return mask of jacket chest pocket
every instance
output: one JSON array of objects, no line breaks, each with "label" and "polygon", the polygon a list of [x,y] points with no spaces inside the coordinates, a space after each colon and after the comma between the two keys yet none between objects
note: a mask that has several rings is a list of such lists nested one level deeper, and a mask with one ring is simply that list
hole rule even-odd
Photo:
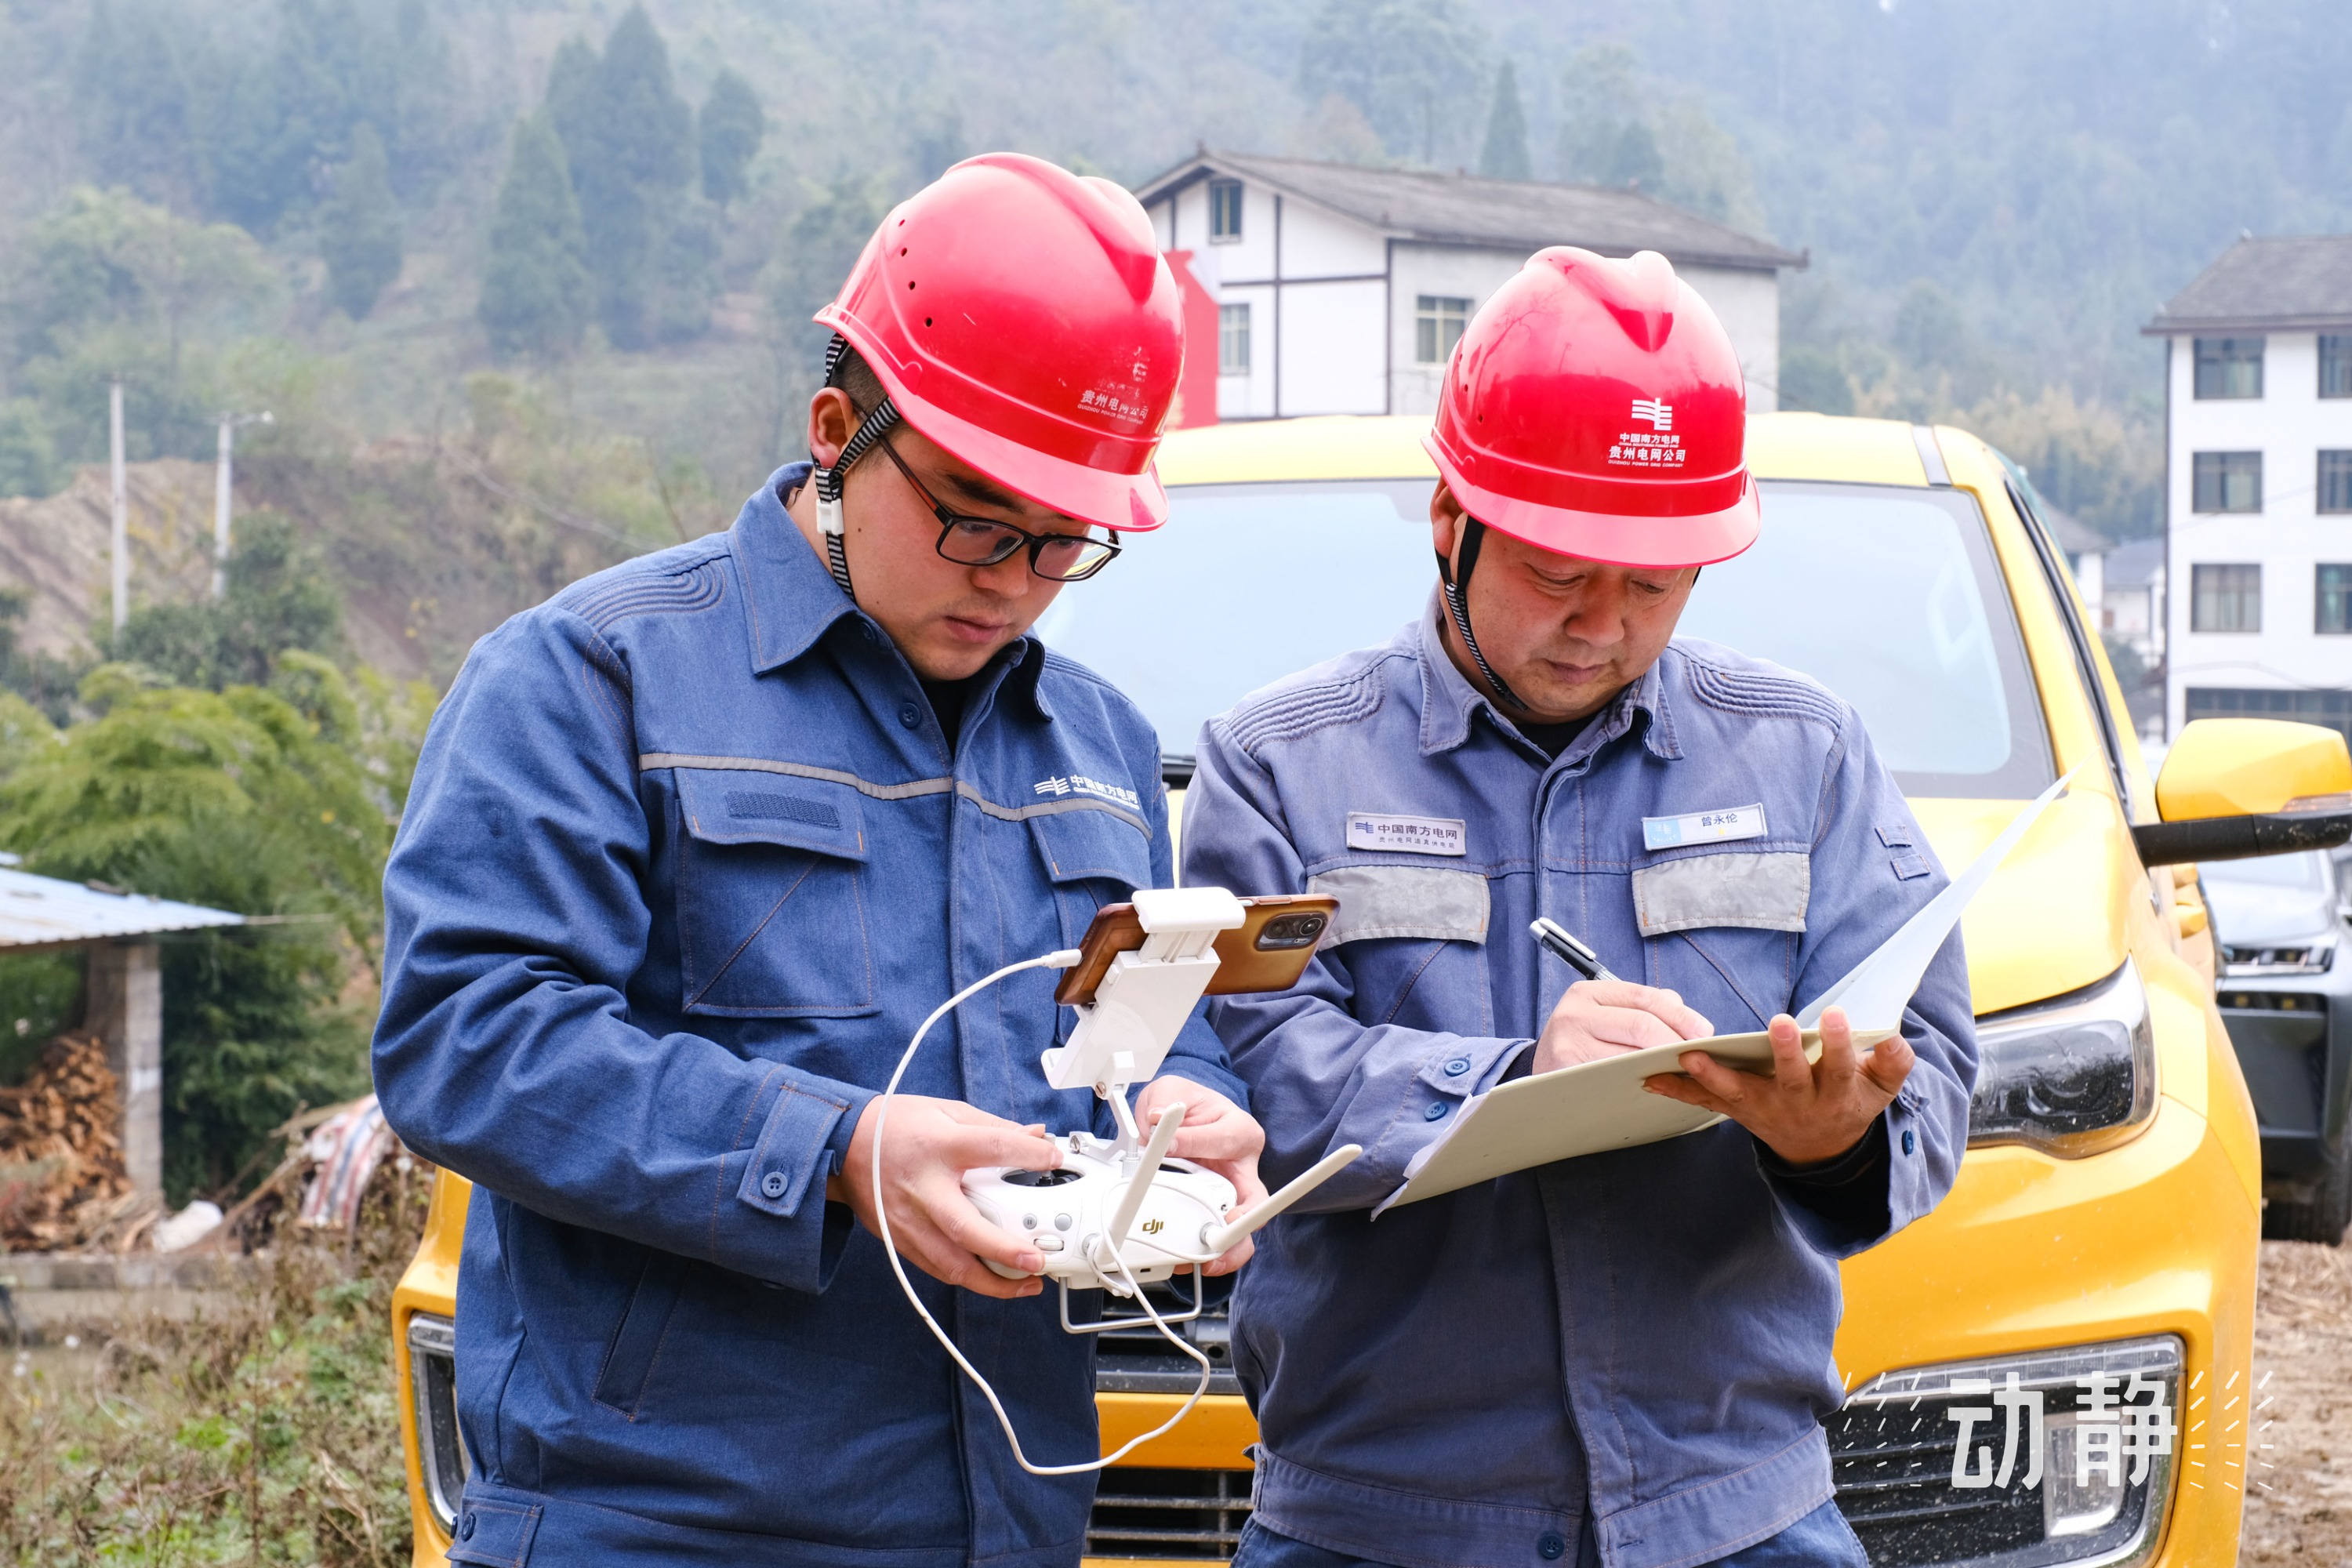
[{"label": "jacket chest pocket", "polygon": [[845,784],[752,772],[678,769],[676,774],[683,822],[677,894],[684,1012],[729,1016],[849,1016],[877,1012],[865,867],[870,848],[857,792]]},{"label": "jacket chest pocket", "polygon": [[1491,891],[1486,877],[1478,872],[1423,866],[1370,864],[1337,867],[1309,878],[1307,891],[1336,896],[1339,909],[1321,946],[1338,950],[1354,986],[1353,1012],[1359,1023],[1487,1033],[1495,1026],[1484,951],[1491,917]]},{"label": "jacket chest pocket", "polygon": [[1079,946],[1099,907],[1129,900],[1136,889],[1150,887],[1153,875],[1149,840],[1132,824],[1106,811],[1083,808],[1033,816],[1028,825],[1054,891],[1063,947]]},{"label": "jacket chest pocket", "polygon": [[1761,1024],[1788,1005],[1795,953],[1806,928],[1811,877],[1811,856],[1800,851],[1754,850],[1689,855],[1644,865],[1632,873],[1630,889],[1640,934],[1653,941],[1679,934],[1707,960],[1707,971],[1689,977],[1677,988],[1723,1032],[1748,1026],[1708,993],[1719,988],[1727,991]]}]

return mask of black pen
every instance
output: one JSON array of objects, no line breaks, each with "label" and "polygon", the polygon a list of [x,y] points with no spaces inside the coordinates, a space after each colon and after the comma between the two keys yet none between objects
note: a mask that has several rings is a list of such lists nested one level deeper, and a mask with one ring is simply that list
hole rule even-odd
[{"label": "black pen", "polygon": [[1540,945],[1590,980],[1612,982],[1618,978],[1602,963],[1594,951],[1558,923],[1547,918],[1537,918],[1529,926],[1530,932]]}]

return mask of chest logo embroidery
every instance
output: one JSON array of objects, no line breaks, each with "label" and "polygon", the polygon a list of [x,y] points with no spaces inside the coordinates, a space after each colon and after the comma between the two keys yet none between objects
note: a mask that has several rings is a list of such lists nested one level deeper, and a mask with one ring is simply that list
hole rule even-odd
[{"label": "chest logo embroidery", "polygon": [[1038,795],[1056,797],[1076,794],[1106,800],[1137,810],[1140,810],[1139,792],[1081,775],[1052,776],[1037,782],[1032,791]]},{"label": "chest logo embroidery", "polygon": [[1466,853],[1466,826],[1464,819],[1446,819],[1381,813],[1350,812],[1347,820],[1346,846],[1352,849],[1460,857]]}]

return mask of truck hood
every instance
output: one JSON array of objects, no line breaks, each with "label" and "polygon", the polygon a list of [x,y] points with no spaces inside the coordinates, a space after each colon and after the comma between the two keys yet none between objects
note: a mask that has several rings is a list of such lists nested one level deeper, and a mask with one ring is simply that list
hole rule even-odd
[{"label": "truck hood", "polygon": [[[2105,795],[2077,789],[2058,799],[2005,858],[1965,913],[1961,926],[1975,1012],[1980,1016],[2078,990],[2109,975],[2123,963],[2127,951],[2127,897],[2144,896],[2145,878],[2135,858],[2128,865],[2114,802]],[[2023,801],[1948,799],[1914,799],[1910,805],[1948,873],[1958,877],[2023,807]]]}]

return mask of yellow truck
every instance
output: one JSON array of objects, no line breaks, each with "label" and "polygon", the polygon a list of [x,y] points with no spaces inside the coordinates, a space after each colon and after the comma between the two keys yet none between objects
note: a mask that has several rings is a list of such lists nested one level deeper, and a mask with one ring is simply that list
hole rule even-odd
[{"label": "yellow truck", "polygon": [[[2022,472],[1963,431],[1882,421],[1774,414],[1751,422],[1749,457],[1764,493],[1764,538],[1748,556],[1706,570],[1683,627],[1812,674],[1859,707],[1945,864],[1966,865],[2038,789],[2071,769],[2076,779],[1977,898],[1963,926],[1984,1064],[1958,1184],[1934,1215],[1843,1267],[1846,1313],[1835,1347],[1850,1395],[1828,1424],[1839,1502],[1877,1564],[2207,1564],[2234,1561],[2253,1420],[2250,1370],[2262,1175],[2254,1115],[2214,1001],[2212,952],[2192,860],[2320,843],[2352,780],[2343,740],[2326,729],[2248,720],[2189,725],[2151,784],[2106,659]],[[1171,784],[1181,785],[1200,721],[1274,676],[1385,637],[1424,606],[1433,574],[1424,518],[1433,476],[1413,417],[1340,417],[1215,427],[1171,437],[1160,460],[1175,507],[1171,527],[1130,542],[1121,570],[1062,595],[1040,633],[1129,689],[1160,729]],[[1222,1561],[1247,1519],[1254,1420],[1228,1371],[1186,1424],[1104,1474],[1088,1538],[1092,1563]],[[454,1413],[454,1298],[468,1185],[446,1172],[393,1310],[418,1563],[439,1563],[467,1466]],[[1097,1398],[1105,1452],[1163,1421],[1192,1386],[1192,1363],[1154,1352],[1150,1339],[1104,1336]],[[1220,1367],[1228,1365],[1226,1323],[1213,1312],[1186,1330]],[[2010,1377],[2040,1401],[2031,1452]],[[1217,650],[1198,650],[1202,620],[1220,627]]]}]

